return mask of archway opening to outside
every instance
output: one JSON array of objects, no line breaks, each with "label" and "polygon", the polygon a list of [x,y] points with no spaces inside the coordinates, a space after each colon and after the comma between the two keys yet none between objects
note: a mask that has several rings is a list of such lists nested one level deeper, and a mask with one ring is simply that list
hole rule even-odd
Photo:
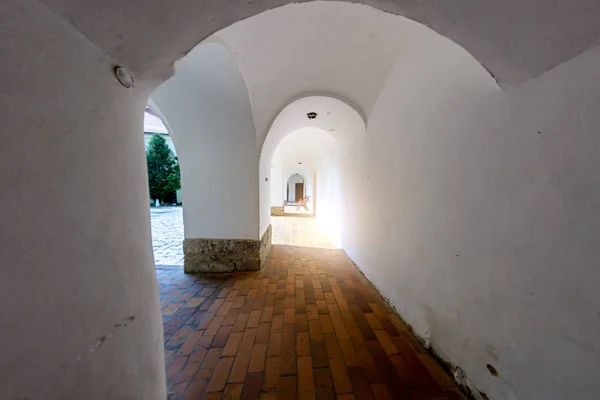
[{"label": "archway opening to outside", "polygon": [[180,173],[176,147],[170,131],[158,112],[154,107],[147,105],[144,114],[144,127],[143,132],[147,163],[152,244],[155,265],[160,268],[167,266],[182,266],[184,257],[183,252],[183,216]]}]

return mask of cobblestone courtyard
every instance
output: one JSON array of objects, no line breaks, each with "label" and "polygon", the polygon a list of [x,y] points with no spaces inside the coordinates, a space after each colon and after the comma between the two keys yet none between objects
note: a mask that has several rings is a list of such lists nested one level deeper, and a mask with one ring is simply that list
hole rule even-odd
[{"label": "cobblestone courtyard", "polygon": [[183,266],[183,248],[182,244],[184,240],[182,207],[153,207],[150,209],[151,217],[151,224],[154,259],[156,265]]}]

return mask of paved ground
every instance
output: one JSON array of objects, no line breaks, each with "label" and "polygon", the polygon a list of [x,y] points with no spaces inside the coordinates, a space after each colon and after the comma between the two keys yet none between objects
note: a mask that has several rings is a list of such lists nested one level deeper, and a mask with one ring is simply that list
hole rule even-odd
[{"label": "paved ground", "polygon": [[[183,266],[183,250],[182,245],[184,237],[182,207],[152,207],[150,211],[154,257],[156,265]],[[321,230],[317,221],[312,218],[278,217],[272,217],[273,233],[273,243],[307,247],[336,248],[336,242],[332,237]]]},{"label": "paved ground", "polygon": [[337,240],[323,230],[316,219],[303,217],[272,217],[271,220],[273,231],[272,244],[280,244],[306,247],[327,248],[331,249],[339,247]]},{"label": "paved ground", "polygon": [[151,207],[150,211],[151,215],[151,220],[152,238],[155,264],[160,265],[171,265],[183,266],[183,250],[182,245],[184,236],[183,229],[183,220],[182,207]]},{"label": "paved ground", "polygon": [[163,317],[167,376],[171,399],[336,399],[341,400],[362,399],[464,400],[454,383],[437,363],[418,343],[404,324],[353,265],[343,251],[290,246],[274,245],[268,263],[263,271],[214,276],[200,275],[184,275],[179,268],[157,267]]}]

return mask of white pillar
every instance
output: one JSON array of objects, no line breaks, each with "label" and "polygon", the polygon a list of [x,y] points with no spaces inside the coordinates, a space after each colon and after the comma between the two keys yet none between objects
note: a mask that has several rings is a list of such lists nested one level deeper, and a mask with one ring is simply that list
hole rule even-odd
[{"label": "white pillar", "polygon": [[3,209],[0,219],[0,316],[3,322],[0,344],[0,368],[2,372],[2,398],[105,400],[111,398],[166,399],[161,317],[156,278],[151,248],[142,122],[142,114],[146,99],[142,82],[138,81],[134,89],[126,89],[116,81],[112,62],[99,48],[38,2],[5,2],[0,10],[0,24],[8,28],[0,32],[0,52],[7,61],[0,63],[0,120],[4,126],[0,141],[0,203]]},{"label": "white pillar", "polygon": [[171,128],[178,152],[181,167],[185,240],[184,245],[184,268],[186,272],[229,272],[235,270],[259,270],[266,257],[270,243],[270,233],[259,236],[259,190],[258,186],[259,154],[251,106],[244,79],[228,49],[217,43],[200,44],[177,64],[175,76],[164,83],[152,94],[152,101],[162,112]]}]

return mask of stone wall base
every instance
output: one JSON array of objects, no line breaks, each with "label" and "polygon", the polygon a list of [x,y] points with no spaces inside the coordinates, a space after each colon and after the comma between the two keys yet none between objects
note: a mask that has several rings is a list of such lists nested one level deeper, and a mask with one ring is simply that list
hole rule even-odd
[{"label": "stone wall base", "polygon": [[246,239],[219,239],[203,238],[185,239],[183,244],[184,256],[184,273],[199,273],[203,272],[218,273],[224,273],[236,271],[259,271],[265,263],[271,247],[272,233],[272,229],[270,225],[260,240]]},{"label": "stone wall base", "polygon": [[283,216],[284,214],[284,207],[282,206],[278,207],[271,207],[271,216]]}]

